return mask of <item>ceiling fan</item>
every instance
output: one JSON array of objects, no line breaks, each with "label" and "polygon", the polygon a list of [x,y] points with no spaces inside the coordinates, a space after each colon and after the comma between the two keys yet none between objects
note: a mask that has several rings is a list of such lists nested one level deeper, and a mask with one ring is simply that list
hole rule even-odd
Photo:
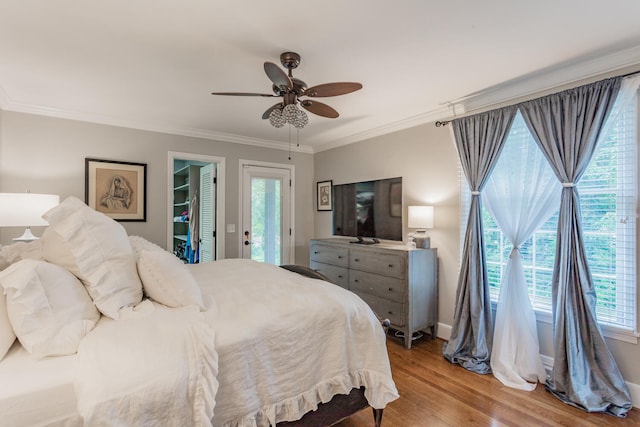
[{"label": "ceiling fan", "polygon": [[330,118],[336,118],[340,115],[335,109],[323,103],[310,99],[300,99],[304,97],[314,98],[338,96],[356,91],[362,88],[362,84],[353,82],[338,82],[322,84],[310,87],[303,81],[292,76],[292,70],[298,67],[300,63],[300,55],[294,52],[285,52],[280,55],[280,60],[283,67],[288,70],[288,74],[273,62],[264,62],[264,71],[273,83],[272,88],[273,94],[235,92],[213,92],[212,95],[241,96],[282,97],[282,101],[272,106],[263,113],[262,119],[269,119],[272,125],[279,128],[289,123],[298,128],[304,127],[308,122],[308,116],[296,106],[299,105],[306,110],[320,116]]}]

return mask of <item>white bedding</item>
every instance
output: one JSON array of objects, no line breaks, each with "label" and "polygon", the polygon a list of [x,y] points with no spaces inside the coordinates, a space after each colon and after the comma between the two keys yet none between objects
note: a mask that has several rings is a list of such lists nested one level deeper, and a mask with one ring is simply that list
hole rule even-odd
[{"label": "white bedding", "polygon": [[82,425],[80,417],[77,412],[77,407],[74,389],[74,378],[77,365],[77,355],[37,358],[30,355],[16,340],[11,348],[0,364],[0,426],[61,427]]},{"label": "white bedding", "polygon": [[[0,364],[0,415],[10,414],[11,426],[49,425],[53,426],[82,425],[80,413],[88,420],[87,425],[112,425],[118,419],[121,425],[209,425],[211,416],[214,427],[262,427],[276,422],[295,420],[337,394],[346,394],[354,387],[367,386],[365,396],[372,407],[383,408],[398,396],[390,371],[384,334],[374,314],[358,296],[335,285],[301,276],[275,266],[239,259],[231,259],[189,266],[202,289],[208,311],[199,312],[193,308],[172,309],[147,301],[115,321],[104,316],[82,342],[78,355],[46,358],[36,362],[17,343]],[[12,367],[21,365],[28,358],[28,363],[11,375]],[[16,382],[16,389],[4,381]]]},{"label": "white bedding", "polygon": [[372,407],[383,408],[398,396],[390,371],[384,333],[377,318],[367,305],[356,295],[330,283],[306,278],[272,265],[239,259],[231,259],[191,266],[192,272],[202,287],[203,293],[214,297],[218,308],[218,319],[216,323],[216,348],[219,359],[219,386],[213,420],[216,427],[266,426],[274,422],[296,420],[322,402],[328,402],[334,394],[346,394],[354,387],[367,386],[365,396]]},{"label": "white bedding", "polygon": [[84,338],[78,352],[78,373],[75,385],[79,411],[87,426],[210,426],[217,387],[217,357],[214,346],[214,332],[206,312],[201,313],[197,307],[171,308],[146,300],[133,309],[121,312],[118,321],[103,316],[95,329]]}]

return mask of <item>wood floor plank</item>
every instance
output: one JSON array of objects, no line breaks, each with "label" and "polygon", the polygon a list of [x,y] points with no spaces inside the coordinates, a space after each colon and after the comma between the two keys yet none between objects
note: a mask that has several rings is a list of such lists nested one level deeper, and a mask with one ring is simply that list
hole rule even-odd
[{"label": "wood floor plank", "polygon": [[[425,338],[413,342],[411,350],[406,350],[401,340],[389,336],[387,343],[393,376],[401,398],[388,405],[384,412],[383,427],[514,427],[529,426],[552,427],[559,426],[584,427],[607,426],[640,426],[640,410],[633,408],[625,419],[597,413],[588,413],[563,403],[546,390],[540,383],[534,391],[528,392],[506,387],[491,375],[481,375],[473,373],[450,363],[442,355],[443,340]],[[339,423],[335,427],[373,427],[373,416],[370,409],[366,409]]]}]

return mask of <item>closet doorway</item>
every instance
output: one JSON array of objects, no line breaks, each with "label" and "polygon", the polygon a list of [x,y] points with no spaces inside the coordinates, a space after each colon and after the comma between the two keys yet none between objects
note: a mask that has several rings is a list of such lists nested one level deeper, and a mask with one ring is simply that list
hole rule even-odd
[{"label": "closet doorway", "polygon": [[224,158],[187,153],[169,152],[168,159],[168,203],[167,248],[186,263],[208,262],[224,258],[224,236],[220,231],[224,222],[224,187]]}]

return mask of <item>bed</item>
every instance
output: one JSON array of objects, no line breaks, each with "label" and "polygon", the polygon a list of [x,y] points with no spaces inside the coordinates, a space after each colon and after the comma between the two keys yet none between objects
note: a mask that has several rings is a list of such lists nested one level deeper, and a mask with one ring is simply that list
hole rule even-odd
[{"label": "bed", "polygon": [[15,426],[141,425],[210,425],[223,427],[329,425],[369,405],[373,410],[372,425],[380,425],[383,407],[398,397],[389,366],[384,331],[372,310],[354,294],[325,281],[302,275],[304,268],[283,268],[247,260],[233,259],[185,266],[169,253],[139,237],[127,235],[119,224],[92,210],[78,200],[70,197],[46,215],[50,225],[39,242],[6,246],[0,252],[0,286],[6,295],[0,299],[0,409],[3,424]]}]

